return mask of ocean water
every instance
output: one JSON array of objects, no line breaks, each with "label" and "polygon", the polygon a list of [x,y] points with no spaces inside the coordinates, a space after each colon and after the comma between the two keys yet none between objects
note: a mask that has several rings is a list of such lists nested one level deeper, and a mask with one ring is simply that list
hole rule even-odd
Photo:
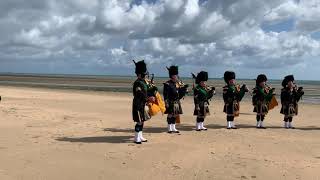
[{"label": "ocean water", "polygon": [[[42,88],[63,89],[88,90],[93,91],[101,91],[124,92],[132,92],[132,83],[135,81],[136,77],[130,76],[104,76],[82,75],[67,75],[35,74],[0,74],[0,85],[21,87],[38,87]],[[297,80],[296,83],[300,88],[301,85],[304,89],[305,93],[302,100],[303,103],[320,104],[320,81],[311,81]],[[217,93],[214,99],[222,99],[222,88],[225,84],[223,78],[219,79],[210,79],[207,83],[208,85],[216,87],[216,91]],[[281,84],[282,80],[269,80],[268,83],[269,86],[276,88],[276,93],[279,100],[279,95],[282,87]],[[159,89],[162,93],[163,83],[169,79],[166,77],[155,77],[154,80],[156,85]],[[250,89],[254,88],[255,84],[255,80],[245,79],[238,79],[236,83],[242,84],[246,84]],[[192,95],[193,78],[180,78],[184,83],[190,85],[190,91],[189,95]],[[249,94],[245,96],[245,100],[250,100],[250,96]]]}]

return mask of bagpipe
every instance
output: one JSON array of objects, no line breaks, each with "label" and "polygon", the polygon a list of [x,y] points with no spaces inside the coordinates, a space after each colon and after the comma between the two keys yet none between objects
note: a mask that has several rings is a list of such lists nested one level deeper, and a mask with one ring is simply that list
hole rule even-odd
[{"label": "bagpipe", "polygon": [[301,98],[302,100],[302,96],[304,95],[303,87],[297,87],[297,85],[295,85],[294,89],[297,93],[297,96],[298,100],[297,100],[298,102]]},{"label": "bagpipe", "polygon": [[148,73],[145,79],[146,83],[148,86],[148,91],[147,89],[148,97],[154,96],[154,98],[157,92],[158,92],[158,88],[155,86],[154,81],[154,74],[151,74],[151,78],[150,80],[150,76]]},{"label": "bagpipe", "polygon": [[268,102],[268,106],[269,110],[271,110],[275,108],[277,105],[278,107],[279,102],[278,104],[276,97],[274,96],[276,95],[275,92],[275,88],[269,87],[271,86],[266,85],[266,86],[265,88],[267,93],[269,94],[271,90],[272,92],[272,97],[269,103]]},{"label": "bagpipe", "polygon": [[271,90],[274,96],[275,94],[275,88],[273,88],[270,86],[266,84],[265,86],[265,90],[268,95],[270,92]]},{"label": "bagpipe", "polygon": [[163,115],[165,111],[166,110],[164,101],[163,100],[159,92],[158,93],[158,88],[155,86],[154,81],[154,74],[151,74],[151,80],[149,75],[149,73],[145,80],[148,86],[148,90],[147,93],[148,97],[155,97],[155,101],[153,102],[147,102],[147,105],[149,109],[149,114],[150,116],[154,116],[158,113],[161,112]]},{"label": "bagpipe", "polygon": [[243,84],[240,88],[240,84],[238,87],[239,87],[239,90],[243,90],[244,92],[248,92],[252,97],[252,92],[250,92],[246,84]]},{"label": "bagpipe", "polygon": [[180,78],[179,76],[178,79],[178,80],[176,84],[176,88],[178,89],[179,95],[179,99],[182,99],[185,95],[189,93],[188,86],[189,88],[189,85],[184,83]]},{"label": "bagpipe", "polygon": [[295,88],[296,90],[297,88],[297,91],[301,97],[302,96],[304,95],[303,87],[299,87],[299,89],[296,85]]}]

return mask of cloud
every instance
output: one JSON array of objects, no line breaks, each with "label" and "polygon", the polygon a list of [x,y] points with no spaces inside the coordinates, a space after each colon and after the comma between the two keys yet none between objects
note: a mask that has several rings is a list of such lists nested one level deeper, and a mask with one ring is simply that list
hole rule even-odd
[{"label": "cloud", "polygon": [[276,22],[292,18],[294,18],[296,22],[295,26],[297,31],[308,33],[313,32],[319,31],[320,29],[320,1],[318,0],[290,0],[286,2],[277,7],[272,9],[265,17],[265,20],[268,21],[272,22]]},{"label": "cloud", "polygon": [[[203,67],[225,67],[275,69],[287,66],[302,65],[312,58],[319,57],[320,44],[319,39],[313,39],[311,34],[320,31],[320,2],[316,0],[272,0],[268,1],[236,0],[217,0],[213,1],[183,0],[147,0],[136,1],[130,0],[114,0],[104,1],[100,0],[40,1],[5,0],[0,2],[0,24],[3,29],[0,35],[0,61],[11,61],[13,66],[19,66],[24,62],[40,62],[51,64],[63,64],[67,67],[78,66],[90,68],[93,73],[99,67],[106,67],[129,68],[132,59],[143,58],[150,64],[158,67],[171,64],[188,65]],[[264,30],[263,26],[273,25],[290,20],[294,23],[294,27],[277,32]]]}]

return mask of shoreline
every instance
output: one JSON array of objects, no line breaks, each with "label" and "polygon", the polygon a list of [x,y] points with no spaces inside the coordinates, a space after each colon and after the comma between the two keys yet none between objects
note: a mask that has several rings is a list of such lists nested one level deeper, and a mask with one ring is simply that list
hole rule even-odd
[{"label": "shoreline", "polygon": [[[0,87],[19,88],[41,89],[46,90],[58,90],[73,91],[77,91],[82,92],[80,91],[94,92],[115,93],[119,93],[130,94],[131,96],[131,87],[129,88],[121,86],[107,86],[103,87],[99,86],[93,87],[87,87],[86,85],[80,86],[82,85],[78,85],[60,84],[60,85],[36,83],[32,84],[28,83],[20,84],[19,83],[15,84],[16,83],[10,84],[1,84],[0,82]],[[305,98],[304,96],[299,103],[300,104],[320,105],[320,97],[319,98],[312,98],[309,100],[304,100]],[[222,95],[223,94],[219,93],[214,96],[213,95],[213,100],[222,100]],[[251,102],[251,96],[248,94],[246,94],[243,100],[243,101],[252,103]],[[276,97],[278,101],[278,102],[280,106],[280,100],[279,93]],[[192,93],[186,96],[188,97],[192,97]],[[5,96],[0,94],[3,98]],[[160,91],[161,95],[162,95],[161,89]],[[313,100],[315,99],[319,99],[317,100]]]}]

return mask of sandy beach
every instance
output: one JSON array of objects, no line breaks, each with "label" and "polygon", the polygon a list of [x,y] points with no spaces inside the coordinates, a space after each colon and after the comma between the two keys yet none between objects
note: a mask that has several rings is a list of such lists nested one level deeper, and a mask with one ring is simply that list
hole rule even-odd
[{"label": "sandy beach", "polygon": [[223,104],[221,96],[215,97],[210,106],[211,114],[206,120],[208,131],[204,132],[195,132],[194,127],[193,104],[192,97],[187,97],[183,102],[183,109],[182,124],[178,126],[181,134],[168,134],[166,127],[166,116],[158,115],[146,123],[144,135],[150,141],[141,145],[132,144],[134,123],[131,119],[131,111],[132,95],[128,93],[121,93],[49,89],[0,86],[0,94],[2,98],[0,105],[0,180],[68,180],[75,179],[79,180],[144,179],[213,179],[221,180],[228,179],[260,179],[264,180],[275,179],[302,179],[315,180],[320,179],[320,110],[320,105],[300,104],[299,115],[293,119],[296,129],[287,130],[282,128],[283,122],[279,107],[271,111],[266,118],[265,125],[269,128],[263,131],[255,128],[255,115],[250,101],[241,102],[241,116],[235,120],[240,130],[226,130],[225,115],[222,111]]}]

